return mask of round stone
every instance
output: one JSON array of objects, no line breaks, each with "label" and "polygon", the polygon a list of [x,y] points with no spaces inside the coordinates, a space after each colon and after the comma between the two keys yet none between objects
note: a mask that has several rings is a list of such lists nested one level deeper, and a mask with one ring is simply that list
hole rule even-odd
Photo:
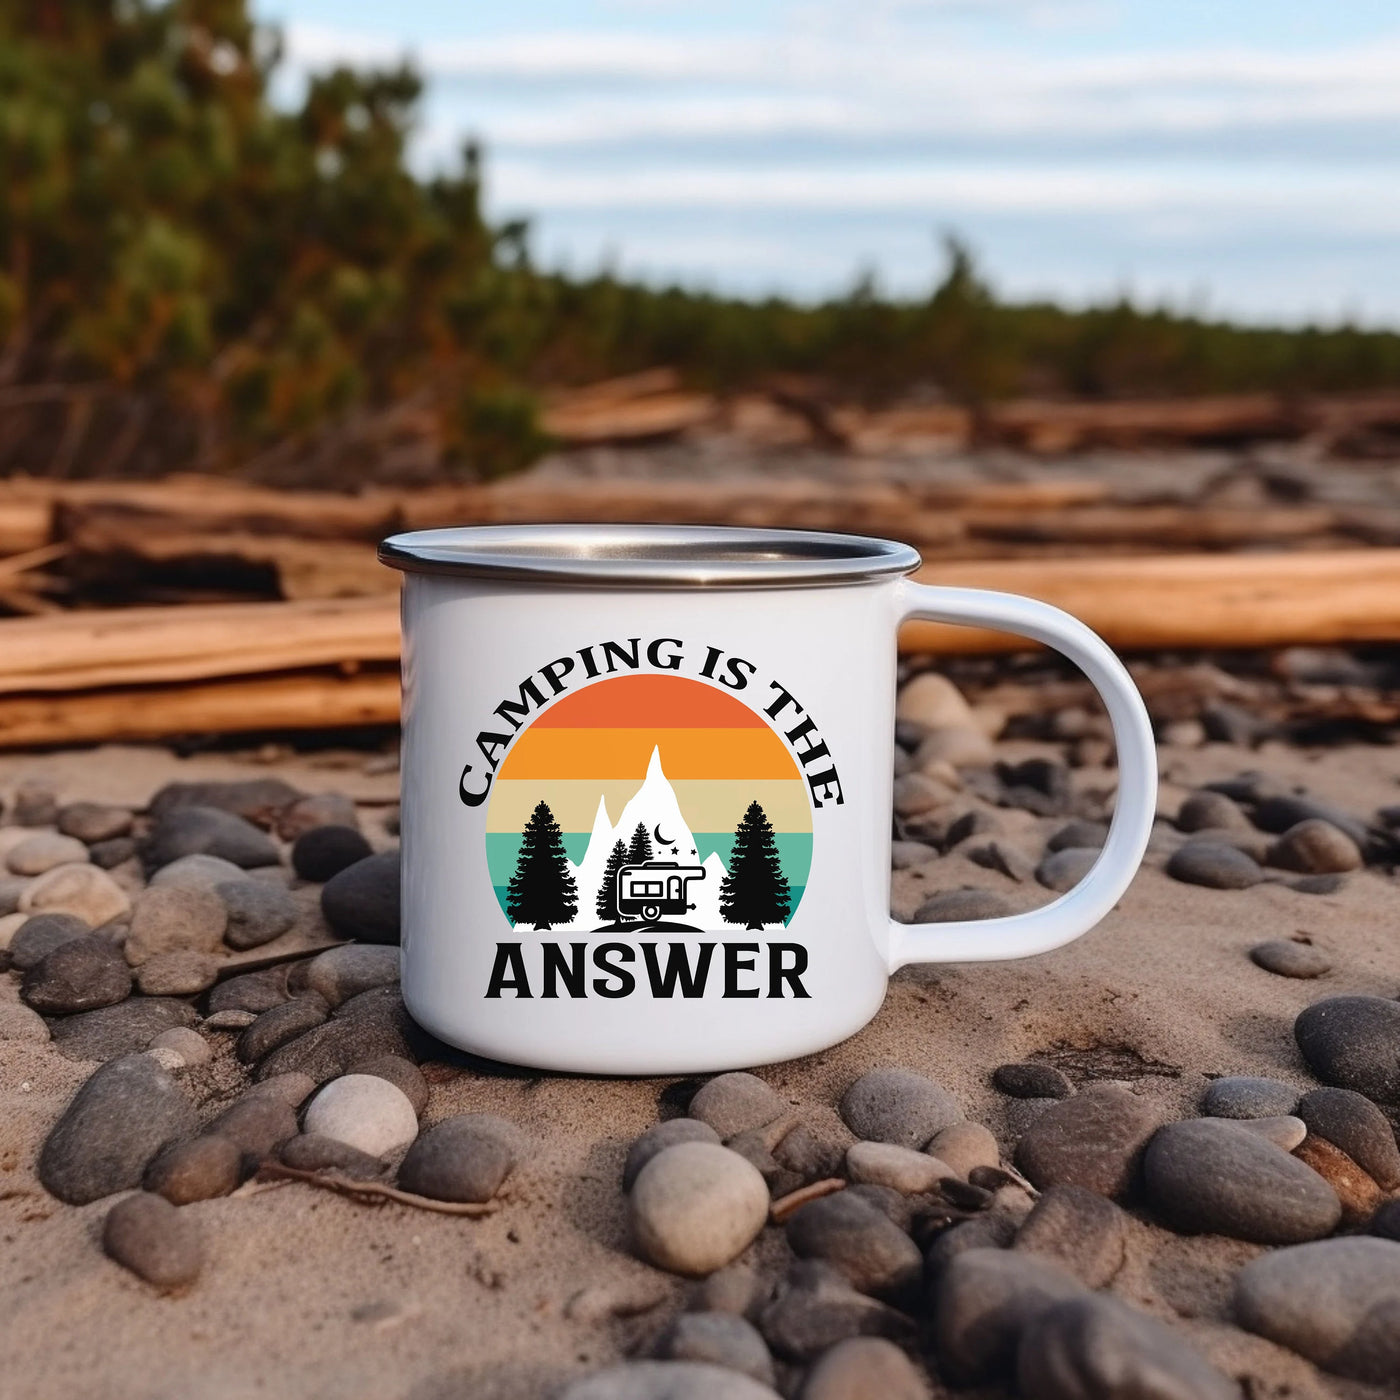
[{"label": "round stone", "polygon": [[1299,1091],[1292,1086],[1271,1078],[1248,1076],[1227,1076],[1213,1081],[1207,1089],[1202,1102],[1202,1113],[1206,1116],[1234,1119],[1265,1118],[1293,1113],[1299,1098]]},{"label": "round stone", "polygon": [[349,1074],[374,1076],[385,1080],[399,1089],[407,1098],[414,1109],[415,1115],[421,1117],[428,1105],[430,1094],[428,1082],[423,1074],[413,1062],[405,1058],[392,1055],[381,1055],[350,1065]]},{"label": "round stone", "polygon": [[187,1027],[177,1026],[163,1031],[152,1039],[148,1049],[163,1049],[172,1051],[180,1056],[186,1066],[195,1066],[209,1062],[212,1058],[212,1050],[207,1041],[196,1031]]},{"label": "round stone", "polygon": [[11,966],[25,972],[61,944],[86,936],[91,931],[84,921],[70,914],[55,913],[27,916],[11,938],[9,947]]},{"label": "round stone", "polygon": [[147,1055],[137,1054],[118,1058],[100,1067],[79,1089],[44,1142],[37,1167],[40,1181],[51,1194],[70,1204],[81,1205],[121,1190],[138,1186],[147,1163],[162,1147],[193,1132],[196,1124],[193,1109],[170,1074]]},{"label": "round stone", "polygon": [[318,955],[308,964],[305,975],[307,989],[318,994],[333,1008],[366,991],[398,983],[400,976],[400,954],[396,946],[350,944],[328,950]]},{"label": "round stone", "polygon": [[1181,882],[1222,890],[1242,890],[1258,884],[1263,878],[1263,870],[1250,856],[1232,846],[1221,843],[1192,840],[1171,855],[1166,866],[1166,874]]},{"label": "round stone", "polygon": [[1360,868],[1363,863],[1362,853],[1351,836],[1325,820],[1312,818],[1297,823],[1282,834],[1269,850],[1267,860],[1270,865],[1304,874],[1344,873]]},{"label": "round stone", "polygon": [[321,908],[327,921],[341,937],[376,944],[398,944],[400,936],[401,878],[399,851],[393,850],[372,855],[342,870],[324,884],[321,894]]},{"label": "round stone", "polygon": [[942,727],[965,727],[975,725],[975,720],[971,709],[955,685],[945,677],[935,671],[925,671],[909,679],[899,691],[895,711],[897,721],[918,726],[924,731]]},{"label": "round stone", "polygon": [[663,1121],[650,1128],[634,1141],[625,1159],[622,1182],[623,1192],[630,1191],[640,1171],[654,1157],[667,1148],[682,1142],[706,1142],[719,1145],[720,1136],[709,1124],[693,1118],[683,1117]]},{"label": "round stone", "polygon": [[1046,842],[1046,851],[1054,853],[1069,849],[1090,850],[1100,850],[1107,840],[1108,828],[1105,823],[1076,819],[1059,828]]},{"label": "round stone", "polygon": [[1053,1103],[1040,1112],[1019,1141],[1016,1154],[1017,1166],[1035,1186],[1043,1190],[1057,1184],[1077,1185],[1111,1198],[1126,1196],[1133,1188],[1142,1154],[1159,1121],[1150,1104],[1116,1085],[1086,1089],[1075,1097]]},{"label": "round stone", "polygon": [[27,1006],[17,1003],[0,1003],[0,1041],[25,1041],[35,1043],[44,1043],[50,1040],[50,1031],[42,1016]]},{"label": "round stone", "polygon": [[1127,1400],[1141,1396],[1153,1400],[1238,1400],[1240,1389],[1165,1325],[1108,1297],[1091,1295],[1060,1302],[1029,1318],[1018,1347],[1018,1384],[1023,1400]]},{"label": "round stone", "polygon": [[1168,1124],[1155,1134],[1143,1160],[1147,1201],[1175,1229],[1190,1233],[1212,1233],[1263,1244],[1292,1244],[1329,1235],[1341,1219],[1341,1204],[1335,1191],[1314,1171],[1263,1136],[1225,1119],[1203,1118]]},{"label": "round stone", "polygon": [[848,1127],[861,1139],[921,1149],[942,1129],[962,1119],[962,1112],[952,1095],[923,1075],[903,1068],[881,1068],[869,1071],[851,1084],[841,1099],[840,1112]]},{"label": "round stone", "polygon": [[1274,939],[1251,947],[1249,956],[1256,965],[1277,975],[1298,979],[1311,979],[1324,975],[1332,969],[1331,959],[1319,949],[1310,944],[1287,939]]},{"label": "round stone", "polygon": [[130,994],[132,982],[131,973],[117,948],[105,939],[93,934],[61,942],[26,972],[21,984],[21,995],[28,1005],[45,1014],[63,1015],[116,1005]]},{"label": "round stone", "polygon": [[848,1148],[845,1159],[847,1174],[852,1182],[886,1186],[904,1194],[919,1194],[935,1190],[941,1179],[956,1175],[944,1162],[924,1152],[893,1144],[874,1142],[857,1142]]},{"label": "round stone", "polygon": [[1400,1002],[1372,996],[1336,996],[1314,1003],[1299,1014],[1294,1023],[1295,1039],[1305,1060],[1319,1079],[1338,1087],[1349,1088],[1380,1104],[1400,1104]]},{"label": "round stone", "polygon": [[126,959],[133,966],[138,966],[160,953],[176,950],[193,950],[210,954],[220,948],[227,921],[227,912],[221,899],[212,891],[178,885],[151,887],[138,894],[134,902],[130,929],[124,948]]},{"label": "round stone", "polygon": [[356,827],[345,825],[321,825],[307,831],[296,839],[291,852],[291,864],[297,875],[304,880],[323,883],[347,868],[373,854],[370,844]]},{"label": "round stone", "polygon": [[58,811],[56,824],[59,832],[90,845],[124,837],[130,832],[133,824],[133,813],[126,808],[91,802],[76,802],[65,806]]},{"label": "round stone", "polygon": [[384,1162],[347,1144],[324,1136],[303,1133],[284,1141],[279,1150],[279,1159],[286,1165],[299,1170],[314,1171],[335,1171],[352,1179],[367,1180],[380,1176],[384,1170]]},{"label": "round stone", "polygon": [[249,1094],[240,1099],[217,1116],[206,1128],[206,1132],[227,1137],[236,1143],[244,1154],[258,1161],[274,1156],[279,1146],[298,1132],[296,1114],[290,1106],[274,1097]]},{"label": "round stone", "polygon": [[231,948],[244,950],[260,946],[280,936],[295,924],[299,911],[297,903],[288,890],[264,880],[241,878],[218,883],[213,890],[225,907],[227,921],[222,940]]},{"label": "round stone", "polygon": [[274,1076],[257,1081],[246,1089],[243,1096],[244,1100],[266,1098],[282,1103],[296,1110],[313,1093],[318,1083],[307,1075],[293,1072]]},{"label": "round stone", "polygon": [[761,1232],[769,1214],[769,1192],[761,1174],[747,1160],[723,1147],[703,1142],[686,1142],[669,1147],[652,1158],[639,1173],[629,1197],[629,1214],[634,1238],[643,1257],[660,1268],[692,1276],[706,1275],[734,1260]]},{"label": "round stone", "polygon": [[810,1362],[838,1341],[857,1335],[872,1335],[914,1341],[914,1329],[908,1317],[887,1304],[856,1291],[837,1270],[818,1260],[795,1260],[773,1291],[772,1299],[761,1309],[756,1322],[773,1352],[792,1362]]},{"label": "round stone", "polygon": [[954,1255],[943,1270],[934,1297],[933,1337],[941,1372],[957,1385],[968,1385],[1010,1373],[1015,1369],[1017,1345],[1027,1320],[1062,1299],[1085,1296],[1086,1290],[1077,1279],[1052,1261],[1021,1251],[978,1247]]},{"label": "round stone", "polygon": [[191,805],[172,807],[159,816],[142,846],[142,855],[148,870],[157,870],[186,855],[205,854],[226,860],[243,869],[278,864],[279,856],[277,845],[264,832],[241,817],[215,807]]},{"label": "round stone", "polygon": [[145,1170],[143,1184],[145,1190],[161,1196],[176,1206],[227,1195],[239,1185],[242,1178],[242,1149],[231,1139],[223,1135],[206,1134],[171,1146],[158,1153]]},{"label": "round stone", "polygon": [[220,962],[210,954],[189,949],[175,949],[155,954],[138,967],[136,981],[141,992],[148,995],[195,995],[213,985],[216,980]]},{"label": "round stone", "polygon": [[837,1268],[858,1291],[893,1299],[909,1297],[922,1278],[923,1259],[912,1239],[878,1208],[852,1191],[841,1191],[812,1201],[800,1207],[786,1222],[788,1245],[799,1258],[820,1259]]},{"label": "round stone", "polygon": [[998,1090],[1012,1097],[1024,1099],[1031,1098],[1065,1099],[1073,1095],[1074,1087],[1066,1075],[1054,1066],[1036,1062],[1018,1062],[999,1066],[993,1073],[993,1083]]},{"label": "round stone", "polygon": [[193,1216],[181,1211],[161,1196],[141,1192],[123,1199],[109,1211],[104,1223],[102,1240],[104,1251],[115,1261],[161,1291],[175,1291],[189,1286],[197,1277],[203,1264],[204,1250],[201,1233]]},{"label": "round stone", "polygon": [[622,1363],[572,1383],[559,1395],[559,1400],[780,1400],[775,1390],[736,1371],[700,1362],[653,1360]]},{"label": "round stone", "polygon": [[114,1005],[62,1017],[54,1020],[51,1031],[54,1044],[68,1059],[83,1061],[105,1061],[147,1049],[156,1035],[173,1027],[191,1024],[196,1017],[193,1008],[185,1000],[135,995]]},{"label": "round stone", "polygon": [[134,859],[138,853],[138,843],[133,837],[117,837],[110,840],[95,843],[89,847],[89,859],[95,865],[104,870],[111,870]]},{"label": "round stone", "polygon": [[128,896],[109,874],[90,863],[80,864],[75,863],[58,866],[33,879],[20,896],[20,910],[29,913],[68,913],[82,920],[91,928],[96,928],[126,914],[132,906]]},{"label": "round stone", "polygon": [[1035,871],[1036,879],[1044,887],[1057,892],[1067,892],[1082,882],[1096,862],[1100,853],[1099,848],[1067,847],[1046,856]]},{"label": "round stone", "polygon": [[1236,1126],[1259,1135],[1284,1151],[1292,1153],[1308,1136],[1307,1125],[1300,1119],[1290,1114],[1233,1120]]},{"label": "round stone", "polygon": [[984,1125],[972,1122],[958,1122],[940,1130],[925,1147],[925,1152],[943,1162],[954,1175],[965,1179],[971,1171],[978,1167],[996,1168],[1000,1163],[1000,1152],[996,1138]]},{"label": "round stone", "polygon": [[278,1048],[288,1044],[327,1021],[328,1011],[325,1000],[313,992],[277,1005],[262,1013],[244,1030],[238,1041],[236,1054],[244,1064],[255,1064]]},{"label": "round stone", "polygon": [[1393,1383],[1400,1366],[1400,1242],[1371,1236],[1326,1240],[1262,1254],[1244,1267],[1236,1277],[1233,1310],[1239,1325],[1297,1353],[1332,1373],[1385,1385]]},{"label": "round stone", "polygon": [[914,921],[931,923],[976,921],[1006,917],[1016,912],[1004,897],[989,890],[968,888],[940,891],[925,899],[916,912]]},{"label": "round stone", "polygon": [[1016,1235],[1014,1247],[1055,1261],[1092,1289],[1102,1288],[1114,1278],[1124,1261],[1127,1237],[1127,1217],[1118,1207],[1098,1193],[1076,1186],[1057,1184],[1044,1192],[1026,1217]]},{"label": "round stone", "polygon": [[731,1072],[712,1077],[693,1097],[688,1108],[690,1117],[706,1123],[716,1131],[722,1139],[765,1125],[786,1113],[789,1106],[764,1081],[749,1073]]},{"label": "round stone", "polygon": [[804,1381],[799,1400],[926,1400],[930,1393],[927,1381],[907,1355],[889,1340],[873,1337],[853,1337],[840,1342],[823,1353]]},{"label": "round stone", "polygon": [[1201,790],[1190,794],[1182,803],[1175,823],[1179,830],[1190,833],[1207,830],[1224,830],[1249,831],[1253,829],[1248,817],[1237,803],[1223,793]]},{"label": "round stone", "polygon": [[317,827],[332,825],[356,828],[359,821],[354,801],[345,794],[333,792],[304,796],[280,810],[277,815],[275,826],[278,835],[285,841],[294,842],[305,833]]},{"label": "round stone", "polygon": [[517,1163],[514,1125],[492,1114],[463,1114],[443,1120],[420,1134],[405,1156],[397,1174],[400,1188],[433,1199],[479,1203],[493,1199]]},{"label": "round stone", "polygon": [[221,883],[242,881],[246,876],[242,868],[227,860],[209,854],[194,854],[181,857],[155,871],[148,882],[151,888],[178,886],[214,891]]},{"label": "round stone", "polygon": [[255,972],[239,975],[220,981],[210,994],[207,1003],[210,1013],[228,1010],[237,1010],[259,1013],[288,1000],[287,979],[287,964],[281,964]]},{"label": "round stone", "polygon": [[658,1341],[657,1354],[664,1359],[707,1363],[746,1375],[769,1386],[774,1382],[774,1368],[767,1346],[759,1332],[746,1319],[727,1312],[686,1312],[677,1317]]},{"label": "round stone", "polygon": [[39,832],[25,838],[10,849],[6,857],[7,868],[14,874],[27,877],[37,876],[63,864],[87,862],[89,853],[84,843],[72,837],[53,832]]},{"label": "round stone", "polygon": [[409,1099],[397,1086],[375,1075],[349,1074],[326,1083],[311,1101],[305,1112],[303,1126],[305,1131],[345,1143],[372,1157],[381,1157],[408,1146],[418,1135],[417,1116]]},{"label": "round stone", "polygon": [[1389,1121],[1367,1097],[1351,1090],[1329,1087],[1310,1091],[1298,1101],[1295,1111],[1311,1133],[1335,1145],[1387,1191],[1400,1190],[1400,1149]]}]

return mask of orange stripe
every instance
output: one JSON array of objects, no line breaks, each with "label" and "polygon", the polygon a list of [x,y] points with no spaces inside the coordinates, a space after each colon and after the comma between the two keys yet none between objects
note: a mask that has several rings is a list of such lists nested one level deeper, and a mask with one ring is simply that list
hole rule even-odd
[{"label": "orange stripe", "polygon": [[654,747],[660,748],[662,769],[668,779],[781,779],[801,777],[795,762],[777,735],[767,728],[727,729],[686,728],[666,729],[591,728],[587,729],[541,728],[537,723],[520,737],[497,772],[500,779],[643,779]]},{"label": "orange stripe", "polygon": [[535,719],[534,726],[578,728],[636,728],[662,723],[671,728],[740,728],[765,727],[762,717],[721,689],[689,678],[651,674],[621,677],[600,681],[562,699]]}]

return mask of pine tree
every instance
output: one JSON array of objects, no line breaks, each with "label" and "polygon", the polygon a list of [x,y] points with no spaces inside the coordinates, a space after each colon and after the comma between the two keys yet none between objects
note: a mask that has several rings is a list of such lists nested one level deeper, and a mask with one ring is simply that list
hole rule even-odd
[{"label": "pine tree", "polygon": [[634,832],[627,853],[627,864],[644,864],[652,860],[654,853],[650,837],[644,825],[639,823]]},{"label": "pine tree", "polygon": [[577,912],[577,889],[564,849],[561,830],[548,804],[541,801],[535,808],[524,829],[515,873],[508,888],[507,913],[514,924],[526,923],[534,925],[537,931],[548,930],[553,924],[569,924]]},{"label": "pine tree", "polygon": [[789,884],[782,871],[771,825],[761,805],[755,801],[750,804],[736,829],[727,874],[721,885],[720,910],[726,922],[745,925],[749,929],[761,929],[764,925],[784,922],[788,914],[790,903]]},{"label": "pine tree", "polygon": [[596,901],[596,915],[605,924],[614,924],[620,922],[622,916],[618,906],[618,874],[628,862],[628,849],[620,839],[614,843],[606,865],[601,886]]}]

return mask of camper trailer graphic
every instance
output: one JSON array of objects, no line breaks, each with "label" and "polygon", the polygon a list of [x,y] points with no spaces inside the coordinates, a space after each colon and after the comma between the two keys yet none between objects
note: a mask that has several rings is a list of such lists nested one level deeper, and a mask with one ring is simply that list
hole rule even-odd
[{"label": "camper trailer graphic", "polygon": [[639,917],[651,923],[663,916],[683,915],[696,907],[689,900],[689,885],[696,880],[702,880],[707,876],[704,867],[699,865],[681,865],[676,862],[649,861],[645,863],[623,866],[617,876],[617,909],[626,918]]}]

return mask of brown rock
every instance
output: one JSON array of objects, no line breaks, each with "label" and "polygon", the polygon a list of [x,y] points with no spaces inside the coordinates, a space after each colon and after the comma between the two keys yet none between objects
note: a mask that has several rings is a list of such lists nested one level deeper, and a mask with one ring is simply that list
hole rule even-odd
[{"label": "brown rock", "polygon": [[1342,1204],[1342,1222],[1343,1226],[1358,1227],[1369,1222],[1385,1196],[1376,1182],[1343,1151],[1325,1139],[1311,1135],[1292,1153],[1330,1183]]}]

